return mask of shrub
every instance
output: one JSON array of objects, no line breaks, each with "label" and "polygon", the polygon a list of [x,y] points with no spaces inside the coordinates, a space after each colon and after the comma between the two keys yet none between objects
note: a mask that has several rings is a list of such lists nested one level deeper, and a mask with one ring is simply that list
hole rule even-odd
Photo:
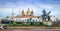
[{"label": "shrub", "polygon": [[43,22],[40,22],[39,26],[40,25],[44,25]]}]

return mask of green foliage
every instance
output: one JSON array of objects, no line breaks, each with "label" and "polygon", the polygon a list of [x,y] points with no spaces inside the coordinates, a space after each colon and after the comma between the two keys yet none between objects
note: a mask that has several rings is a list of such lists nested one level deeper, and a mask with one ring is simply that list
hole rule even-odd
[{"label": "green foliage", "polygon": [[40,22],[40,25],[44,25],[43,22]]},{"label": "green foliage", "polygon": [[31,23],[27,23],[25,22],[20,26],[29,26],[30,24]]},{"label": "green foliage", "polygon": [[22,24],[18,24],[15,22],[12,23],[14,24],[8,24],[5,26],[43,26],[43,23],[41,22],[30,22],[32,23],[24,22],[20,23]]},{"label": "green foliage", "polygon": [[13,22],[14,27],[16,24],[17,26],[16,22]]},{"label": "green foliage", "polygon": [[31,22],[30,25],[35,26],[42,26],[44,24],[41,22]]}]

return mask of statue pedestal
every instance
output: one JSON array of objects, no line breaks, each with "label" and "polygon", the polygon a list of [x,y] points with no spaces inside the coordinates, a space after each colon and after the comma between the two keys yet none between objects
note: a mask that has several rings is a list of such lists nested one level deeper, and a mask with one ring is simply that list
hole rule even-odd
[{"label": "statue pedestal", "polygon": [[52,24],[52,22],[50,21],[43,21],[43,24],[46,25],[51,26]]}]

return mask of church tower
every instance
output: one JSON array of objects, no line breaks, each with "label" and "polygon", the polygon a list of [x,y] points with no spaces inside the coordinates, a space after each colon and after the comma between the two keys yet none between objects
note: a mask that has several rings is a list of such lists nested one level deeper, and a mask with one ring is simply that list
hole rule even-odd
[{"label": "church tower", "polygon": [[29,7],[26,13],[27,16],[34,16],[33,8],[30,12],[30,10]]},{"label": "church tower", "polygon": [[31,15],[32,16],[34,16],[34,13],[32,8]]},{"label": "church tower", "polygon": [[28,9],[26,13],[27,16],[30,16],[31,14],[31,12],[29,8]]},{"label": "church tower", "polygon": [[22,16],[25,16],[25,13],[23,8],[22,12]]}]

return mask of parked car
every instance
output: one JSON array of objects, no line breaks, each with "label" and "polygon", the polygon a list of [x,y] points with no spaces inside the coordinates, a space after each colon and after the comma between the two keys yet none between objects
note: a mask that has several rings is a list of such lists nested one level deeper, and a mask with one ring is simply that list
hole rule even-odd
[{"label": "parked car", "polygon": [[4,25],[5,26],[0,26],[0,29],[6,29],[8,28]]}]

